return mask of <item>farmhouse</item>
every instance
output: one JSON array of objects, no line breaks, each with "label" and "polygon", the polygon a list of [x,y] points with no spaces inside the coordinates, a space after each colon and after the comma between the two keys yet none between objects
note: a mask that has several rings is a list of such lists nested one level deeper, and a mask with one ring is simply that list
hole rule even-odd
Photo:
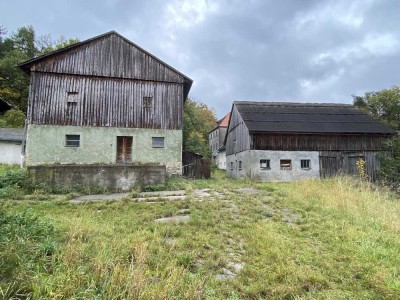
[{"label": "farmhouse", "polygon": [[397,132],[350,105],[340,104],[286,103],[272,102],[234,102],[232,108],[226,141],[227,167],[227,174],[234,177],[249,176],[255,176],[270,181],[289,181],[312,177],[317,178],[321,177],[332,176],[340,172],[354,174],[358,171],[357,162],[361,160],[365,161],[365,169],[370,179],[375,180],[380,165],[379,160],[381,142]]},{"label": "farmhouse", "polygon": [[209,133],[209,147],[211,151],[212,155],[212,159],[213,163],[217,165],[221,169],[226,169],[226,156],[224,144],[225,139],[230,116],[230,112],[221,119],[217,121],[213,129]]},{"label": "farmhouse", "polygon": [[107,187],[126,190],[140,180],[146,183],[161,182],[165,179],[165,174],[181,174],[182,162],[182,150],[183,106],[192,84],[192,80],[156,57],[116,32],[112,31],[23,63],[19,66],[30,74],[30,87],[27,124],[26,164],[32,176],[39,180],[46,180],[54,184],[96,184]]}]

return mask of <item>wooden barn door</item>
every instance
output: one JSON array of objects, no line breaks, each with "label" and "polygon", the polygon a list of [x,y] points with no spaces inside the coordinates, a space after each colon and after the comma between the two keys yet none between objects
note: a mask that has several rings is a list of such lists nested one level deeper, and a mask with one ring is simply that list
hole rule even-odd
[{"label": "wooden barn door", "polygon": [[341,168],[341,161],[340,157],[334,156],[320,156],[319,160],[320,164],[320,177],[323,178],[331,177],[337,175]]},{"label": "wooden barn door", "polygon": [[132,137],[124,136],[118,136],[117,139],[117,162],[122,163],[128,163],[132,161]]}]

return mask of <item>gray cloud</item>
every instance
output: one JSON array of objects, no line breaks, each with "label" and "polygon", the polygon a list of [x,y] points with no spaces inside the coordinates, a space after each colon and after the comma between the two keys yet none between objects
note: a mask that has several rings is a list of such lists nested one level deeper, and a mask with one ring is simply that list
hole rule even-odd
[{"label": "gray cloud", "polygon": [[232,100],[306,101],[319,102],[351,102],[351,95],[390,87],[400,82],[400,21],[398,17],[400,2],[396,0],[364,0],[352,1],[338,0],[272,1],[258,0],[244,1],[212,0],[125,1],[121,0],[95,1],[10,1],[1,0],[0,23],[12,31],[21,26],[32,24],[39,34],[51,33],[54,38],[61,35],[83,39],[114,29],[186,74],[195,81],[190,96],[215,108],[219,117],[231,108]]}]

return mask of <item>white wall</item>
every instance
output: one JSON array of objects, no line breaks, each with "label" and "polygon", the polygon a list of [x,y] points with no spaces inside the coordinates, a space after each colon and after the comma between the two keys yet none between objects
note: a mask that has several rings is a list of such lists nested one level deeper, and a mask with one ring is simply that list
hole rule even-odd
[{"label": "white wall", "polygon": [[[310,178],[319,178],[319,155],[318,151],[274,151],[252,150],[248,150],[232,155],[227,156],[226,168],[228,176],[237,177],[250,176],[259,177],[266,181],[281,181],[285,182]],[[279,161],[284,159],[291,160],[291,170],[281,170]],[[270,159],[270,169],[266,170],[260,169],[260,159]],[[310,169],[301,169],[301,160],[310,160]],[[239,162],[242,161],[242,169],[239,171]],[[231,163],[233,163],[233,168],[231,171]]]},{"label": "white wall", "polygon": [[22,144],[17,142],[1,141],[0,142],[0,163],[3,164],[20,164],[21,162],[21,154]]},{"label": "white wall", "polygon": [[226,151],[221,151],[219,152],[218,153],[218,160],[217,164],[219,169],[224,169],[225,171],[226,167]]}]

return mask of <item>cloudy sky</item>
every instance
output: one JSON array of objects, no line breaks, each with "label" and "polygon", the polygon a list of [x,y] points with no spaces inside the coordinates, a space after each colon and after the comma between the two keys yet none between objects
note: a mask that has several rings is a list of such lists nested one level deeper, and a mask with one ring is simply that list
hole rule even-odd
[{"label": "cloudy sky", "polygon": [[54,39],[60,36],[84,40],[111,30],[115,30],[182,72],[195,81],[189,96],[214,108],[219,118],[231,109],[231,103],[236,100],[351,103],[353,95],[361,95],[367,91],[374,91],[400,84],[400,0],[394,0],[219,0],[72,0],[66,1],[34,0],[0,0],[0,23],[11,33],[21,26],[32,25],[39,35],[51,34]]}]

